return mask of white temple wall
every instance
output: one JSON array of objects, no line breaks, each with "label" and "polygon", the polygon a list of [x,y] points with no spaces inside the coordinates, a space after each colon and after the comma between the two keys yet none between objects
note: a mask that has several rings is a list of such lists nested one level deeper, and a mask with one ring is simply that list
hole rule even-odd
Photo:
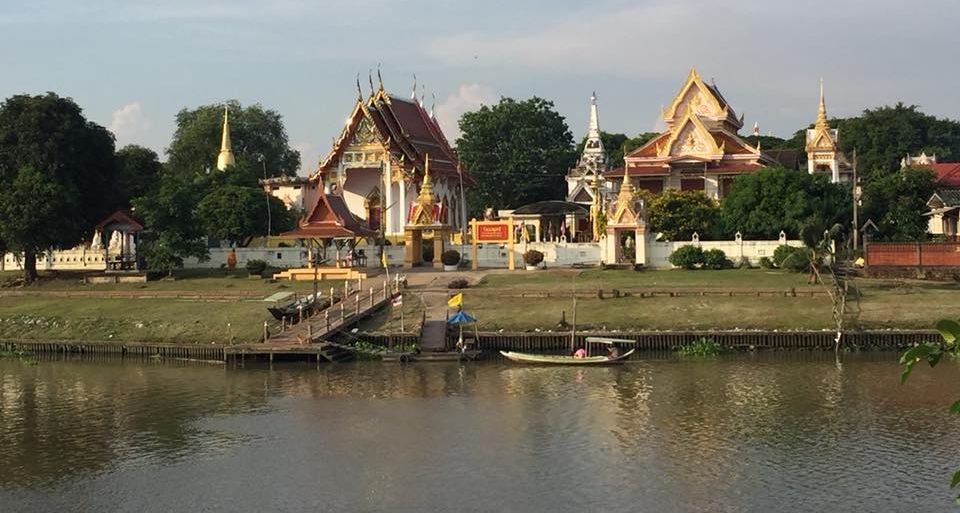
[{"label": "white temple wall", "polygon": [[347,171],[349,175],[342,193],[344,199],[350,211],[359,218],[366,220],[368,216],[367,208],[365,204],[368,197],[371,193],[380,183],[380,175],[378,170],[366,169],[351,169]]}]

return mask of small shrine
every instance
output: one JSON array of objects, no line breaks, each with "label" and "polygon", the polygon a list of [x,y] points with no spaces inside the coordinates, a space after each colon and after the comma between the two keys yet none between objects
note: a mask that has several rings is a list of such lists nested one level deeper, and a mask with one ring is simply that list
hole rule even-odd
[{"label": "small shrine", "polygon": [[118,210],[97,224],[91,244],[91,250],[103,250],[106,272],[136,272],[140,270],[140,263],[136,252],[137,236],[145,228],[126,211]]},{"label": "small shrine", "polygon": [[618,195],[614,201],[609,204],[606,210],[607,223],[605,229],[605,235],[601,241],[602,258],[606,265],[646,265],[646,231],[645,206],[630,181],[629,177],[625,176]]},{"label": "small shrine", "polygon": [[424,176],[417,200],[410,208],[404,228],[405,254],[404,265],[409,268],[424,264],[423,247],[424,238],[433,238],[433,267],[442,269],[441,255],[444,249],[444,240],[451,228],[445,221],[445,213],[441,205],[437,203],[433,190],[429,169],[429,156],[425,157]]},{"label": "small shrine", "polygon": [[[308,249],[308,267],[304,268],[290,269],[274,275],[275,279],[308,280],[315,279],[347,279],[366,278],[365,274],[355,268],[365,266],[365,256],[357,253],[354,248],[360,239],[376,239],[378,233],[368,228],[350,212],[342,196],[324,190],[320,190],[309,213],[298,222],[298,227],[294,230],[280,234],[281,238],[304,240]],[[330,246],[336,247],[336,254],[332,261],[327,252]]]}]

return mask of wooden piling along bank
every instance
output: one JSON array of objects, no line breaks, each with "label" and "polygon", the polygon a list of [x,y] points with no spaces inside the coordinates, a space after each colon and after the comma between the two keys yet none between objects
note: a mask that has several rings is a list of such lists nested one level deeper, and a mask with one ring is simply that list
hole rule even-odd
[{"label": "wooden piling along bank", "polygon": [[[584,345],[586,337],[595,336],[634,340],[638,351],[670,351],[702,337],[711,339],[725,347],[745,349],[792,349],[797,350],[816,349],[821,350],[834,348],[834,333],[829,331],[674,331],[670,332],[585,332],[576,334],[576,344]],[[567,352],[571,346],[571,336],[570,332],[535,333],[481,332],[474,348],[486,351],[507,350],[529,352]],[[940,336],[936,331],[930,330],[898,331],[861,331],[845,333],[841,344],[846,347],[895,350],[925,341],[934,340]],[[446,341],[447,348],[452,350],[456,345],[458,334],[450,331]]]},{"label": "wooden piling along bank", "polygon": [[[588,332],[576,334],[576,344],[583,345],[587,336],[603,336],[637,341],[637,351],[672,351],[701,337],[710,338],[725,347],[744,349],[803,350],[832,350],[834,346],[834,334],[829,331],[677,331],[673,332],[620,332],[616,333]],[[22,350],[38,354],[56,354],[79,355],[86,357],[108,357],[159,358],[223,361],[233,346],[72,341],[0,340],[0,351]],[[479,338],[473,348],[488,352],[503,350],[550,353],[562,353],[570,350],[571,340],[570,332],[536,333],[479,332]],[[939,334],[934,330],[861,331],[845,333],[843,346],[865,349],[899,350],[920,342],[936,340]],[[352,337],[374,344],[385,346],[415,343],[419,340],[415,334],[359,333]],[[455,350],[458,334],[450,330],[446,342],[447,350]],[[316,359],[316,354],[307,359]]]},{"label": "wooden piling along bank", "polygon": [[224,357],[224,346],[209,345],[165,344],[77,341],[5,340],[1,340],[0,345],[0,350],[10,351],[15,350],[22,350],[33,353],[51,354],[60,353],[64,354],[126,356],[144,358],[154,357],[222,361]]}]

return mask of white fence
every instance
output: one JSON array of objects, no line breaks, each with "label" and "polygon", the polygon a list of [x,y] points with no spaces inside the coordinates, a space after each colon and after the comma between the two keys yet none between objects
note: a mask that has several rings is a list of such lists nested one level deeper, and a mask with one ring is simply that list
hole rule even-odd
[{"label": "white fence", "polygon": [[[705,250],[720,249],[737,265],[743,257],[756,267],[762,257],[772,257],[778,245],[802,246],[801,241],[789,240],[784,236],[777,240],[753,241],[749,240],[703,241],[698,240],[661,242],[657,241],[647,241],[645,266],[652,268],[673,268],[667,259],[678,248],[685,245],[698,245]],[[599,266],[602,260],[601,243],[576,243],[542,242],[538,243],[519,243],[515,245],[515,265],[521,269],[523,265],[522,255],[526,250],[534,249],[543,252],[546,267]],[[263,260],[273,267],[286,268],[305,267],[309,261],[306,247],[236,248],[237,268],[243,268],[249,260]],[[71,249],[38,256],[38,268],[44,270],[79,270],[102,271],[106,268],[102,251]],[[478,263],[480,267],[507,268],[508,249],[506,244],[481,244],[478,248]],[[230,248],[209,248],[209,260],[201,262],[194,258],[185,259],[184,267],[213,269],[226,267]],[[405,246],[385,246],[388,263],[392,266],[403,265]],[[22,270],[22,261],[15,255],[6,253],[0,261],[0,270]],[[379,267],[379,246],[357,246],[366,254],[368,267]],[[452,245],[447,248],[460,251],[466,258],[470,258],[471,246]],[[327,250],[327,257],[333,261],[337,251],[332,247]],[[108,258],[114,258],[117,252],[111,252]]]}]

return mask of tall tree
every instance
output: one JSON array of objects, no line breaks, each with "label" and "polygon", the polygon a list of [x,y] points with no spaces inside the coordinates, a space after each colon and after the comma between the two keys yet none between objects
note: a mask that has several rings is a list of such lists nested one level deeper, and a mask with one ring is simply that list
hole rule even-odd
[{"label": "tall tree", "polygon": [[128,203],[134,198],[142,196],[152,189],[159,182],[162,165],[159,161],[158,156],[153,150],[137,145],[127,145],[116,152],[117,168],[117,173],[116,177],[119,197],[124,203]]},{"label": "tall tree", "polygon": [[722,214],[726,235],[740,231],[744,238],[759,239],[776,239],[782,229],[791,238],[799,237],[802,228],[816,219],[818,223],[828,226],[839,224],[849,227],[852,207],[849,192],[845,186],[830,183],[826,176],[814,175],[781,167],[770,167],[736,177],[730,190],[722,202]]},{"label": "tall tree", "polygon": [[471,193],[471,210],[477,214],[485,207],[517,207],[527,203],[562,197],[564,192],[564,176],[576,159],[572,135],[563,117],[555,111],[553,103],[538,97],[522,101],[503,97],[498,104],[463,114],[459,123],[462,135],[457,141],[459,156],[476,181]]},{"label": "tall tree", "polygon": [[934,172],[926,168],[907,168],[900,172],[889,174],[876,175],[863,186],[863,210],[861,216],[863,220],[871,219],[878,227],[877,238],[890,241],[915,241],[925,238],[928,227],[928,218],[922,215],[926,209],[926,203],[936,189]]},{"label": "tall tree", "polygon": [[713,238],[720,221],[719,204],[701,191],[688,191],[684,192],[674,189],[669,189],[651,199],[647,211],[652,230],[661,234],[664,239],[673,241],[690,239],[694,233],[705,239]]},{"label": "tall tree", "polygon": [[170,272],[183,266],[183,258],[188,257],[195,257],[201,260],[208,258],[208,253],[201,224],[196,214],[196,207],[202,192],[202,185],[186,177],[170,173],[164,172],[155,188],[145,195],[134,199],[133,206],[137,214],[144,222],[145,230],[142,235],[138,253],[143,256],[149,269]]},{"label": "tall tree", "polygon": [[260,189],[235,185],[226,185],[216,189],[201,200],[197,208],[197,215],[205,230],[210,235],[231,242],[241,247],[247,246],[254,237],[267,235],[268,224],[271,234],[292,229],[295,222],[293,214],[288,211],[282,201]]},{"label": "tall tree", "polygon": [[214,168],[220,147],[224,110],[224,106],[228,107],[232,148],[238,166],[247,165],[260,170],[260,174],[293,176],[298,172],[300,165],[300,154],[291,148],[280,114],[258,104],[244,107],[234,99],[223,104],[206,105],[191,109],[183,109],[176,116],[176,130],[168,151],[168,164],[172,172],[191,176],[204,173]]},{"label": "tall tree", "polygon": [[38,96],[18,95],[7,99],[0,107],[0,238],[6,241],[10,249],[24,253],[24,281],[31,282],[37,278],[36,263],[37,254],[48,249],[61,249],[75,246],[91,233],[94,225],[116,205],[114,145],[113,136],[103,127],[86,120],[80,107],[70,99],[60,97],[53,92]]}]

